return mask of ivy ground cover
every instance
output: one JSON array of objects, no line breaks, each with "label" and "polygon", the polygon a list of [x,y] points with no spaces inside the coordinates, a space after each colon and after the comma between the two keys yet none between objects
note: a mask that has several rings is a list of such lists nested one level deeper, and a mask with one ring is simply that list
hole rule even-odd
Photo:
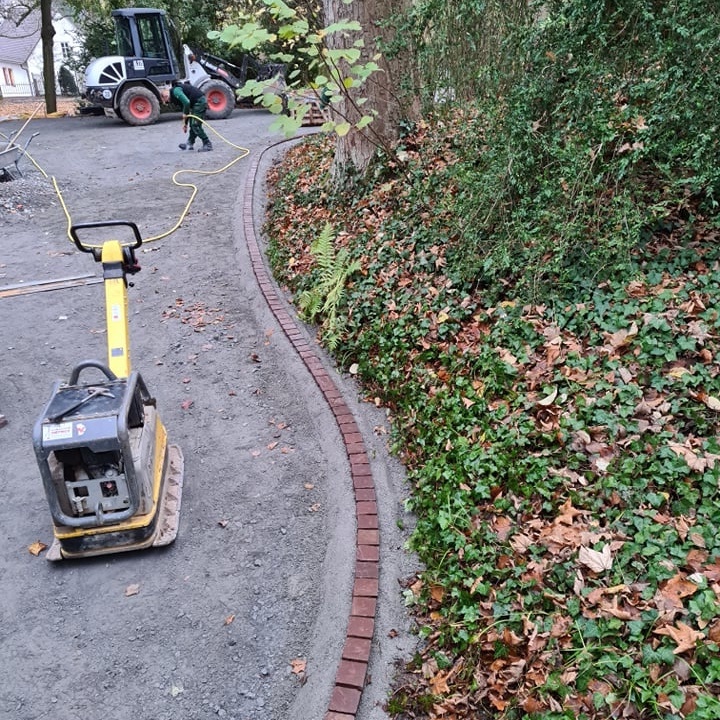
[{"label": "ivy ground cover", "polygon": [[424,567],[403,589],[423,640],[422,651],[408,661],[387,709],[398,718],[485,719],[658,718],[702,720],[720,717],[720,553],[719,339],[720,253],[715,228],[691,203],[637,245],[624,271],[590,285],[562,282],[562,295],[549,291],[541,298],[517,298],[510,287],[479,288],[454,276],[448,257],[453,224],[448,203],[458,177],[452,127],[435,136],[423,127],[407,137],[398,157],[380,164],[371,180],[345,193],[333,188],[328,175],[333,150],[326,140],[312,140],[292,150],[275,170],[267,228],[276,275],[299,297],[322,281],[311,245],[330,225],[337,250],[361,269],[342,275],[344,284],[332,307],[333,327],[320,327],[320,338],[331,332],[338,364],[357,373],[369,400],[387,408],[393,419],[393,446],[407,464],[412,491],[406,505],[417,516],[412,545]]}]

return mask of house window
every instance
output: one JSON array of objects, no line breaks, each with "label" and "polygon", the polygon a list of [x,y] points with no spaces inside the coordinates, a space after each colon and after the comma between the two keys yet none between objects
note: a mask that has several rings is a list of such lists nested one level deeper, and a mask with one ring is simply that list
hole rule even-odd
[{"label": "house window", "polygon": [[69,43],[65,42],[61,42],[61,48],[62,56],[65,61],[72,59],[72,49]]},{"label": "house window", "polygon": [[15,86],[14,74],[12,68],[3,67],[3,73],[5,84],[11,86]]}]

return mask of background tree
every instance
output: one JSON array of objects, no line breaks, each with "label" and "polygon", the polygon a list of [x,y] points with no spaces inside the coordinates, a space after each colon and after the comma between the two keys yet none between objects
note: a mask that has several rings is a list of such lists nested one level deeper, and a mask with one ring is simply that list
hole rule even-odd
[{"label": "background tree", "polygon": [[414,104],[402,91],[402,80],[407,64],[407,46],[397,42],[394,18],[411,6],[408,0],[324,0],[322,22],[312,3],[302,2],[290,3],[283,0],[263,0],[264,6],[211,36],[233,47],[241,47],[249,51],[281,44],[281,52],[271,52],[270,58],[286,64],[290,91],[289,105],[282,107],[264,94],[266,86],[261,83],[247,84],[241,93],[254,96],[273,111],[279,113],[288,109],[289,119],[279,118],[275,126],[291,135],[296,131],[309,107],[303,97],[314,92],[321,105],[330,107],[331,120],[324,124],[323,129],[335,131],[337,138],[335,180],[341,182],[366,172],[376,151],[391,153],[399,132],[401,118],[409,118]]},{"label": "background tree", "polygon": [[14,0],[4,0],[0,5],[0,18],[9,19],[19,25],[34,11],[39,9],[41,13],[41,33],[43,64],[43,78],[45,89],[45,104],[47,113],[54,113],[57,108],[53,51],[53,38],[55,33],[52,21],[52,5],[51,0],[22,0],[18,2]]},{"label": "background tree", "polygon": [[41,31],[43,66],[43,76],[46,112],[49,114],[57,112],[57,102],[55,80],[53,41],[55,31],[52,20],[52,5],[51,0],[40,0],[41,20]]},{"label": "background tree", "polygon": [[399,20],[400,28],[398,33],[412,58],[416,94],[421,100],[425,111],[431,111],[439,101],[463,106],[474,102],[484,94],[497,94],[498,84],[506,86],[517,70],[523,69],[512,37],[519,27],[528,27],[535,16],[528,0],[416,0]]},{"label": "background tree", "polygon": [[[349,3],[342,0],[324,0],[325,20],[328,25],[344,20],[356,21],[362,29],[356,34],[334,34],[327,37],[328,49],[345,48],[359,39],[362,43],[362,60],[378,62],[379,71],[369,76],[360,93],[352,87],[333,110],[340,114],[351,124],[350,132],[337,137],[335,161],[335,176],[345,176],[365,172],[378,148],[388,151],[397,139],[400,126],[400,120],[409,116],[412,103],[403,100],[401,90],[403,73],[406,72],[407,52],[398,52],[393,25],[387,21],[405,11],[411,6],[407,0],[357,0]],[[374,121],[365,127],[357,128],[357,122],[366,111],[365,105],[373,110]],[[358,105],[359,94],[363,95],[363,106]],[[394,46],[397,50],[391,54],[388,50]]]}]

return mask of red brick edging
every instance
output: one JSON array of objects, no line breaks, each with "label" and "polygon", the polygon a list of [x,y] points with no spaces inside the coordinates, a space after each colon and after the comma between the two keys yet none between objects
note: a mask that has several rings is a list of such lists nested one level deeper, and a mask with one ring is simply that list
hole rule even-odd
[{"label": "red brick edging", "polygon": [[337,422],[348,456],[355,498],[356,518],[356,545],[353,593],[344,646],[325,720],[354,720],[365,685],[374,631],[379,584],[379,526],[375,487],[363,439],[353,415],[333,380],[281,301],[268,272],[255,231],[253,212],[254,188],[260,162],[265,151],[281,143],[275,143],[259,154],[249,169],[245,186],[243,209],[243,218],[246,241],[255,277],[268,305],[294,348],[301,358],[321,391]]}]

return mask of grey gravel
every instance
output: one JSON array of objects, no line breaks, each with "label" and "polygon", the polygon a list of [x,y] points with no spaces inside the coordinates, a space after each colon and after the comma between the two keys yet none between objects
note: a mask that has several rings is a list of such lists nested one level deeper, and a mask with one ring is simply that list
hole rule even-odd
[{"label": "grey gravel", "polygon": [[[220,716],[240,720],[323,720],[342,648],[350,601],[354,552],[354,504],[346,459],[332,415],[259,294],[245,248],[240,210],[248,158],[227,172],[213,177],[183,176],[198,184],[199,195],[178,232],[139,249],[140,272],[130,292],[133,361],[154,394],[171,439],[185,454],[185,485],[179,537],[171,548],[52,565],[26,551],[34,541],[51,541],[51,524],[30,441],[33,424],[55,380],[66,378],[76,362],[89,357],[105,357],[101,285],[0,299],[0,329],[3,375],[0,384],[0,411],[9,421],[0,431],[0,464],[3,601],[0,605],[0,716],[21,720],[101,720],[198,720]],[[135,220],[146,238],[170,228],[183,209],[189,192],[172,184],[171,175],[180,168],[214,169],[236,156],[218,141],[217,152],[192,156],[178,152],[179,116],[163,116],[157,125],[136,129],[102,117],[34,121],[33,155],[49,175],[57,177],[74,222],[120,219]],[[402,548],[407,535],[397,530],[405,493],[402,472],[372,428],[387,423],[382,413],[359,401],[356,387],[337,377],[369,443],[382,517],[381,592],[370,673],[358,720],[379,720],[397,659],[410,656],[414,645],[397,582],[415,567]],[[23,165],[24,178],[0,185],[0,287],[101,271],[89,255],[77,252],[66,236],[66,219],[51,185],[37,170]],[[217,128],[228,138],[256,152],[275,137],[268,133],[269,115],[238,110]],[[195,328],[181,311],[201,307],[207,324]],[[304,678],[290,672],[290,662],[300,656],[308,661]],[[125,588],[138,583],[139,594],[126,598]],[[5,134],[17,126],[2,122]]]}]

